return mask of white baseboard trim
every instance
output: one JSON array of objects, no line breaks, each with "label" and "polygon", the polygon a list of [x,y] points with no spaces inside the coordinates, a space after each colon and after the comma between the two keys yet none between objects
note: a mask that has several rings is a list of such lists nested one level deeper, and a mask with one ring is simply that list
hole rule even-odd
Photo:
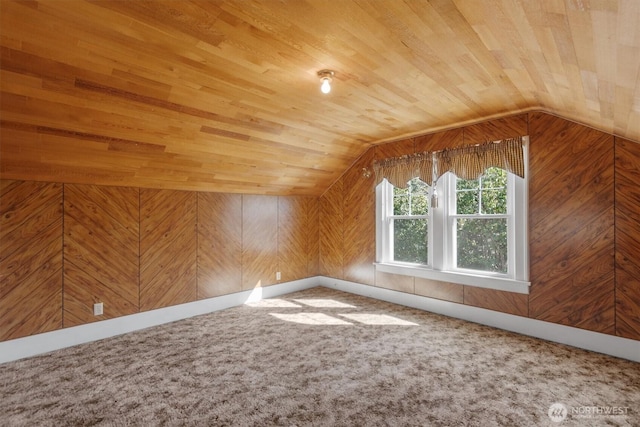
[{"label": "white baseboard trim", "polygon": [[322,286],[393,303],[423,310],[490,326],[554,342],[634,361],[640,363],[640,341],[610,335],[528,318],[421,296],[322,276],[318,280]]},{"label": "white baseboard trim", "polygon": [[522,334],[638,362],[640,362],[640,341],[633,340],[494,311],[382,288],[321,276],[308,278],[169,307],[35,335],[8,341],[0,342],[0,364],[80,344],[86,343],[199,315],[217,311],[318,286],[322,286],[431,312],[474,322]]},{"label": "white baseboard trim", "polygon": [[39,334],[7,341],[0,342],[0,364],[76,345],[90,342],[203,314],[209,313],[260,300],[319,286],[321,277],[312,277],[236,293],[134,314],[92,323]]}]

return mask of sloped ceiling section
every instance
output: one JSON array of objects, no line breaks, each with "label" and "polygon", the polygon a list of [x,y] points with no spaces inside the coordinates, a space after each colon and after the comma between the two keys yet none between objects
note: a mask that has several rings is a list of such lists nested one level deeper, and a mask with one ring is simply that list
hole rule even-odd
[{"label": "sloped ceiling section", "polygon": [[[640,140],[640,2],[635,0],[555,0],[539,1],[491,0],[279,0],[31,1],[0,0],[1,36],[1,172],[3,178],[242,193],[319,195],[372,144],[507,114],[539,108],[633,140]],[[319,93],[319,69],[335,70],[332,93]]]}]

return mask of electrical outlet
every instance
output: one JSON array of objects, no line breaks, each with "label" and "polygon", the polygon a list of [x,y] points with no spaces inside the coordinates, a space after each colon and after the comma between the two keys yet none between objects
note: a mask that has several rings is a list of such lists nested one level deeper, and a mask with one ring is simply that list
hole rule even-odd
[{"label": "electrical outlet", "polygon": [[281,272],[276,272],[276,280],[281,280]]},{"label": "electrical outlet", "polygon": [[103,314],[103,303],[101,302],[99,303],[95,303],[93,307],[94,316],[104,315]]}]

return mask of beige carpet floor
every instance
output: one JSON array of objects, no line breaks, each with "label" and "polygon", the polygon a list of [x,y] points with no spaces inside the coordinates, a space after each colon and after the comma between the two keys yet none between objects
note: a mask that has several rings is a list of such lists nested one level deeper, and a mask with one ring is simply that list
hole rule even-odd
[{"label": "beige carpet floor", "polygon": [[[27,359],[0,365],[0,426],[156,426],[566,426],[640,426],[640,365],[631,362],[320,287],[153,328]],[[561,402],[568,413],[565,420],[556,424],[549,416],[549,407]],[[615,415],[601,413],[615,407]]]}]

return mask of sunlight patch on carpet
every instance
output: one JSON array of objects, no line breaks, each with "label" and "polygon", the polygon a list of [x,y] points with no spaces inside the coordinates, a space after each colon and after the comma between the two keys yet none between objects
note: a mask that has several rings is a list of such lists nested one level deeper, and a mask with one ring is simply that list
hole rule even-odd
[{"label": "sunlight patch on carpet", "polygon": [[293,299],[298,303],[313,307],[320,308],[356,308],[356,306],[341,302],[331,299]]},{"label": "sunlight patch on carpet", "polygon": [[248,303],[247,306],[253,307],[264,308],[262,307],[271,308],[300,308],[301,306],[290,301],[282,299],[272,298],[274,299],[266,299],[256,302]]},{"label": "sunlight patch on carpet", "polygon": [[270,315],[282,320],[289,322],[311,325],[352,325],[352,323],[343,320],[323,313],[297,313],[293,314],[275,313],[269,313]]},{"label": "sunlight patch on carpet", "polygon": [[365,313],[349,313],[347,314],[340,314],[340,316],[344,317],[357,322],[368,325],[389,325],[412,326],[418,326],[418,324],[413,322],[408,321],[392,316],[383,314]]}]

